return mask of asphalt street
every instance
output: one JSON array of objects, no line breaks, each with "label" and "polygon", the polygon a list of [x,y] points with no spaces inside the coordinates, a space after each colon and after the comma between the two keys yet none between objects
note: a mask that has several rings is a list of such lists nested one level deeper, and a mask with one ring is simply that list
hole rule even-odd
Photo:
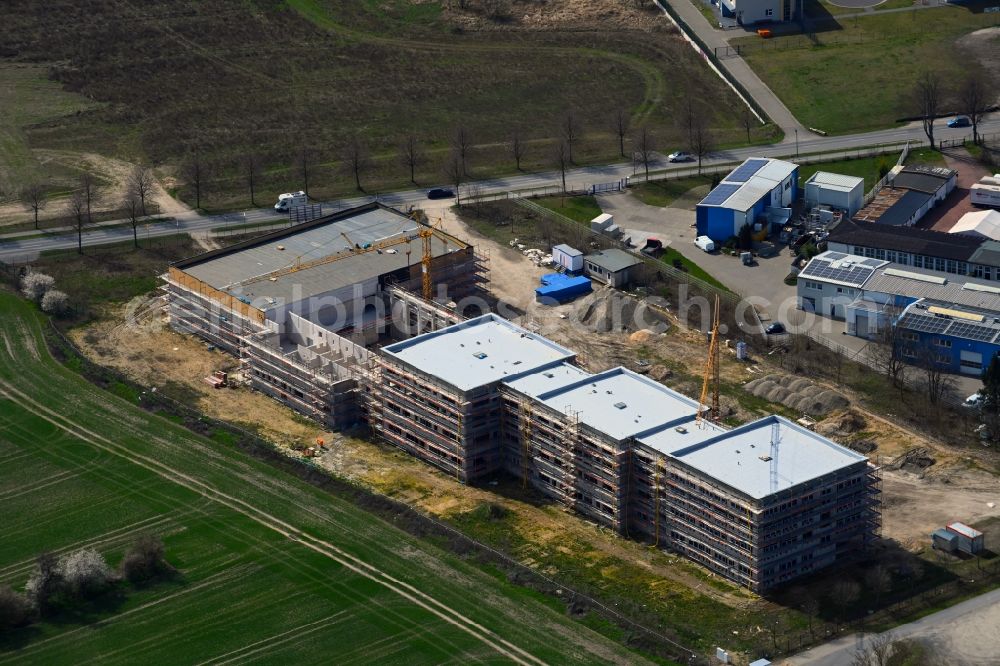
[{"label": "asphalt street", "polygon": [[[894,640],[909,638],[918,639],[934,650],[927,663],[939,663],[951,666],[984,666],[997,664],[1000,651],[1000,636],[996,630],[1000,623],[1000,590],[995,590],[889,631]],[[851,663],[864,638],[863,634],[853,634],[830,642],[794,656],[780,663],[790,666],[840,666]]]},{"label": "asphalt street", "polygon": [[[798,137],[798,142],[717,151],[703,163],[708,166],[742,160],[754,156],[794,158],[802,154],[857,149],[924,138],[919,122],[909,126],[867,133],[832,137],[823,137],[813,134]],[[177,214],[172,222],[143,225],[139,233],[145,238],[155,237],[265,221],[269,219],[281,220],[271,209],[253,209],[242,212],[217,215],[205,215],[194,212]],[[40,236],[34,231],[0,235],[0,261],[9,262],[31,260],[44,250],[76,248],[77,239],[75,233],[50,233]],[[560,186],[561,178],[558,172],[529,173],[475,182],[464,189],[475,188],[484,194]],[[583,189],[592,184],[618,180],[634,174],[635,168],[630,162],[608,165],[576,168],[567,172],[567,186],[571,189]],[[324,212],[331,212],[377,199],[386,204],[403,208],[426,201],[426,190],[420,189],[357,197],[324,203]],[[83,238],[84,245],[97,245],[131,240],[132,230],[128,225],[105,228],[113,222],[85,231]],[[936,134],[941,139],[954,139],[969,136],[969,129],[948,129],[942,123]],[[982,123],[982,133],[1000,132],[1000,116],[994,114]],[[657,170],[691,170],[691,164],[668,164],[663,160],[655,166]]]}]

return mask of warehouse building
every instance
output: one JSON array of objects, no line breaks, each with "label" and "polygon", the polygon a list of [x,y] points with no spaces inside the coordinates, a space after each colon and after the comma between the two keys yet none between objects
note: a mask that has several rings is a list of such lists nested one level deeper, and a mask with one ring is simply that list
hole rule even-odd
[{"label": "warehouse building", "polygon": [[803,187],[805,201],[807,208],[812,208],[822,205],[846,212],[848,217],[852,216],[860,210],[863,204],[865,194],[864,189],[864,179],[857,177],[818,171],[808,178]]},{"label": "warehouse building", "polygon": [[876,223],[887,226],[913,226],[929,211],[948,196],[953,190],[957,181],[957,172],[942,167],[911,166],[903,167],[896,166],[888,174],[888,185],[877,192],[874,199],[854,215],[854,221]]},{"label": "warehouse building", "polygon": [[789,208],[798,196],[798,166],[781,160],[762,158],[750,158],[730,173],[696,206],[696,218],[697,236],[707,236],[720,244],[737,235],[744,225],[766,225],[768,209]]},{"label": "warehouse building", "polygon": [[845,333],[871,339],[888,325],[898,327],[901,354],[909,363],[920,364],[932,362],[946,372],[979,376],[994,354],[1000,350],[1000,287],[992,283],[932,271],[909,268],[888,262],[827,251],[813,259],[800,273],[797,288],[801,308],[845,321]]},{"label": "warehouse building", "polygon": [[963,234],[955,234],[912,227],[900,227],[861,223],[845,219],[830,230],[827,239],[827,249],[838,253],[882,260],[907,266],[986,280],[1000,280],[1000,242],[991,241]]},{"label": "warehouse building", "polygon": [[612,530],[651,541],[659,547],[673,549],[747,588],[760,592],[862,552],[879,535],[879,474],[866,458],[783,419],[772,417],[731,430],[702,418],[703,406],[656,382],[620,367],[592,375],[576,365],[574,353],[496,316],[488,315],[384,348],[376,358],[378,373],[370,383],[370,420],[386,439],[465,482],[478,480],[502,468],[547,497]]},{"label": "warehouse building", "polygon": [[330,426],[340,428],[358,419],[356,373],[369,362],[368,347],[383,338],[400,338],[458,321],[446,308],[416,297],[410,291],[422,287],[422,262],[426,248],[435,285],[447,288],[447,298],[456,300],[474,292],[484,279],[485,265],[469,245],[441,231],[429,228],[393,209],[377,204],[371,204],[320,218],[174,263],[162,277],[171,327],[180,332],[198,335],[214,346],[242,359],[243,373],[253,387]]}]

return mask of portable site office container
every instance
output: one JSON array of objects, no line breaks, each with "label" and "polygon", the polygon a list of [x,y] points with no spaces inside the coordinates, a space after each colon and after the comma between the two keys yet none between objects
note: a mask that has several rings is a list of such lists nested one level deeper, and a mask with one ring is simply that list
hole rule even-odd
[{"label": "portable site office container", "polygon": [[932,542],[932,546],[936,549],[951,553],[958,549],[958,535],[944,528],[940,528],[931,533]]},{"label": "portable site office container", "polygon": [[610,227],[614,225],[614,217],[610,214],[605,213],[596,217],[591,220],[591,230],[597,232],[605,232]]},{"label": "portable site office container", "polygon": [[583,270],[583,252],[564,244],[561,244],[553,247],[552,252],[552,256],[557,265],[562,267],[569,272],[577,272]]},{"label": "portable site office container", "polygon": [[965,553],[974,554],[981,552],[984,548],[984,537],[983,533],[971,527],[960,522],[955,522],[948,525],[946,529],[950,532],[956,534],[958,538],[958,550]]}]

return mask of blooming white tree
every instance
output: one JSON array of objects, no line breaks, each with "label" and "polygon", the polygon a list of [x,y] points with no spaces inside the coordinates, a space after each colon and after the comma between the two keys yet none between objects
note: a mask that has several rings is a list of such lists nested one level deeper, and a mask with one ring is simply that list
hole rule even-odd
[{"label": "blooming white tree", "polygon": [[67,293],[54,289],[50,289],[41,297],[41,311],[58,316],[66,313],[69,306],[69,299]]},{"label": "blooming white tree", "polygon": [[21,283],[21,290],[24,297],[39,304],[45,293],[53,287],[55,282],[52,277],[41,273],[31,272],[23,277]]},{"label": "blooming white tree", "polygon": [[81,596],[86,596],[102,591],[113,580],[113,573],[103,556],[93,548],[83,548],[67,555],[60,559],[60,569],[63,579],[71,592]]}]

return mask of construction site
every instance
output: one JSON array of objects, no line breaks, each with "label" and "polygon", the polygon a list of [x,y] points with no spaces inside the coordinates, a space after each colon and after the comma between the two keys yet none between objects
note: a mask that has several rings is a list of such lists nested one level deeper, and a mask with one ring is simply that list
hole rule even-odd
[{"label": "construction site", "polygon": [[652,379],[619,366],[594,374],[582,367],[574,351],[490,312],[467,320],[455,310],[456,301],[484,290],[487,263],[468,243],[389,208],[374,204],[315,220],[173,264],[164,280],[170,324],[240,358],[242,378],[255,389],[336,430],[366,423],[379,438],[436,467],[464,484],[477,484],[506,472],[550,499],[615,532],[677,552],[756,593],[865,552],[880,532],[880,473],[866,458],[784,418],[769,416],[731,430],[720,423],[718,401],[719,340],[712,334],[700,401],[688,398]]},{"label": "construction site", "polygon": [[[255,389],[276,398],[297,411],[339,430],[359,421],[358,381],[371,362],[369,348],[386,340],[403,338],[458,321],[446,305],[478,291],[487,277],[487,259],[476,254],[472,246],[388,207],[371,204],[322,217],[175,263],[162,278],[170,324],[176,331],[197,335],[213,346],[241,359],[241,377]],[[436,294],[443,305],[430,300]]]}]

